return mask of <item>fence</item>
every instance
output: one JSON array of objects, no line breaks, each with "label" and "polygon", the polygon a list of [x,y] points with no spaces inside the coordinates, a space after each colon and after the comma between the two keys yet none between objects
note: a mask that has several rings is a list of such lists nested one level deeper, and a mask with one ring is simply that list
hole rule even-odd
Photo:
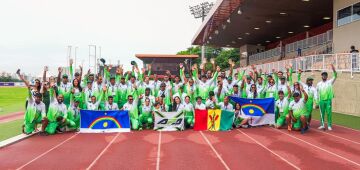
[{"label": "fence", "polygon": [[278,61],[264,64],[256,65],[256,68],[268,73],[272,72],[272,70],[286,71],[285,66],[290,63],[293,65],[293,69],[297,70],[300,69],[304,71],[321,71],[330,70],[330,64],[334,65],[337,71],[344,72],[350,72],[352,77],[354,72],[360,72],[360,57],[359,53],[338,53],[336,54],[323,54],[313,55],[291,59]]},{"label": "fence", "polygon": [[303,40],[298,41],[288,44],[285,45],[285,52],[288,53],[294,52],[298,50],[299,48],[303,50],[309,48],[316,47],[314,46],[319,46],[332,42],[333,36],[333,31],[331,30],[324,33],[314,36],[307,38]]},{"label": "fence", "polygon": [[254,61],[266,59],[279,56],[281,55],[281,47],[279,47],[263,52],[259,53],[249,56],[250,63]]}]

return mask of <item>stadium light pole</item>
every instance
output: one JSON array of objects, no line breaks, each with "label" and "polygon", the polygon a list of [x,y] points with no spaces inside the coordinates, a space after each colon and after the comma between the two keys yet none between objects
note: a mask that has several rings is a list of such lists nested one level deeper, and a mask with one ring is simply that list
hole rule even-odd
[{"label": "stadium light pole", "polygon": [[[209,3],[210,2],[204,2],[194,6],[190,6],[190,11],[192,15],[193,15],[195,19],[201,18],[203,23],[205,18],[208,14],[213,6],[214,5],[213,2]],[[204,62],[205,58],[205,45],[203,44],[201,48],[201,61]]]}]

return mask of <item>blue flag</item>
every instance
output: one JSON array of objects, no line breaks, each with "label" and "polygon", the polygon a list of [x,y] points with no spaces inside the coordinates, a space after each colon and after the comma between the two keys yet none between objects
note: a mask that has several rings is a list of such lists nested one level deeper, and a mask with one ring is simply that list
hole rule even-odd
[{"label": "blue flag", "polygon": [[84,110],[80,110],[80,132],[89,133],[93,133],[114,132],[129,132],[130,130],[130,121],[128,111],[100,111]]},{"label": "blue flag", "polygon": [[239,115],[243,118],[249,118],[249,124],[253,126],[263,125],[268,124],[274,124],[275,122],[275,98],[253,99],[242,98],[231,96],[231,100],[241,105],[241,114]]}]

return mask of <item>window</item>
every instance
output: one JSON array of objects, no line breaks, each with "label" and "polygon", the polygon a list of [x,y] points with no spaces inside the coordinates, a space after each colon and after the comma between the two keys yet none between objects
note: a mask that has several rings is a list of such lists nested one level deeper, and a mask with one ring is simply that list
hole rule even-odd
[{"label": "window", "polygon": [[353,5],[352,22],[353,21],[355,21],[360,20],[360,2],[358,3]]},{"label": "window", "polygon": [[350,7],[347,7],[338,11],[337,16],[337,25],[340,26],[350,23],[351,21],[352,6],[348,6]]}]

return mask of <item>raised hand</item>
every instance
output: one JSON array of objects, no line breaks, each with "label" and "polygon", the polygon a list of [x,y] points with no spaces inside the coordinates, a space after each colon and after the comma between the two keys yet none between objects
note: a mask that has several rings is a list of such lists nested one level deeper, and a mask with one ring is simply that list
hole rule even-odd
[{"label": "raised hand", "polygon": [[179,66],[181,70],[183,67],[183,63],[180,63]]},{"label": "raised hand", "polygon": [[73,59],[70,59],[69,62],[71,66],[73,63]]},{"label": "raised hand", "polygon": [[146,69],[144,68],[141,69],[141,70],[143,74],[145,73]]},{"label": "raised hand", "polygon": [[148,64],[147,67],[148,70],[150,71],[152,67],[151,64]]},{"label": "raised hand", "polygon": [[49,71],[48,70],[48,66],[45,66],[44,69],[45,72]]},{"label": "raised hand", "polygon": [[81,73],[83,69],[83,68],[80,64],[79,66]]},{"label": "raised hand", "polygon": [[212,64],[215,64],[215,59],[213,58],[211,58],[210,61]]},{"label": "raised hand", "polygon": [[63,70],[63,68],[59,67],[58,70],[58,71],[60,74]]},{"label": "raised hand", "polygon": [[217,66],[216,71],[218,72],[222,71],[221,70],[220,66]]},{"label": "raised hand", "polygon": [[331,69],[335,72],[335,66],[332,64],[330,64]]},{"label": "raised hand", "polygon": [[91,70],[89,68],[87,74],[90,74],[91,72]]},{"label": "raised hand", "polygon": [[16,74],[19,75],[20,75],[20,69],[17,69]]},{"label": "raised hand", "polygon": [[203,62],[200,66],[200,69],[203,70],[204,68],[204,66]]}]

